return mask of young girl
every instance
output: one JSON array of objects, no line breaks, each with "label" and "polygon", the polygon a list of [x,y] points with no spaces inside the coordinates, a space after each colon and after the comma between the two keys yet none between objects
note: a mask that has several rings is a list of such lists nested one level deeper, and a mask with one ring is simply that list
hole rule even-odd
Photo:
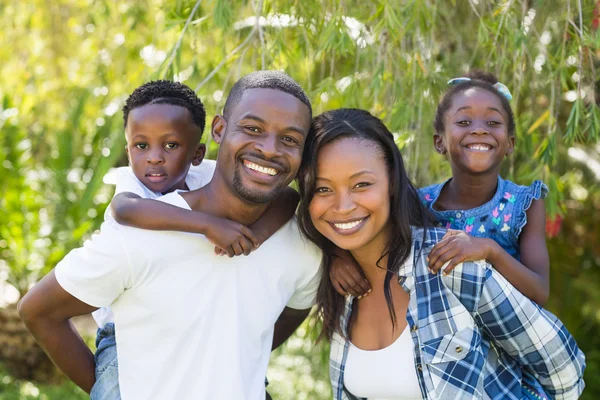
[{"label": "young girl", "polygon": [[[437,244],[429,255],[429,266],[432,273],[449,273],[459,262],[486,259],[522,293],[542,306],[547,300],[549,289],[549,258],[545,240],[545,211],[543,200],[547,193],[547,187],[539,180],[528,186],[520,186],[499,176],[502,160],[513,152],[515,127],[514,116],[509,102],[511,98],[510,91],[491,74],[475,71],[462,78],[453,79],[438,106],[434,123],[434,144],[437,151],[448,158],[453,176],[446,182],[429,186],[419,190],[422,201],[442,226],[449,229],[443,240]],[[346,262],[342,265],[335,265],[330,276],[340,294],[368,295],[368,281]]]}]

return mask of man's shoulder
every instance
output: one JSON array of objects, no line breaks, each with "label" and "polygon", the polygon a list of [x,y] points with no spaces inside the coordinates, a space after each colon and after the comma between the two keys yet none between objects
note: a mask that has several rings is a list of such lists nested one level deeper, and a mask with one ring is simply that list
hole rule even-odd
[{"label": "man's shoulder", "polygon": [[286,263],[296,264],[300,263],[319,264],[322,258],[322,252],[317,246],[302,235],[299,229],[295,215],[278,231],[261,246],[276,250],[280,254],[284,254]]}]

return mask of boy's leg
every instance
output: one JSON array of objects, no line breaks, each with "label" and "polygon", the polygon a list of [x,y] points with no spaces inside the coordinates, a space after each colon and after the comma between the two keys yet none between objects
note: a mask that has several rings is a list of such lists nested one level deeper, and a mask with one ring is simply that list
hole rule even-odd
[{"label": "boy's leg", "polygon": [[90,400],[120,400],[120,394],[118,378],[118,368],[115,332],[114,324],[108,323],[103,329],[99,329],[97,334],[96,343],[97,350],[95,356],[96,369],[95,369],[96,381],[91,391],[90,396]]}]

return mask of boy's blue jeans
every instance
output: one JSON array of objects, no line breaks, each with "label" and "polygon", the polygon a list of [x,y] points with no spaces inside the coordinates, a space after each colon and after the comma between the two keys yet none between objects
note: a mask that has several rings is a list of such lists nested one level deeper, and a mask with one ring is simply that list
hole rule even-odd
[{"label": "boy's blue jeans", "polygon": [[103,329],[98,329],[96,341],[95,368],[95,373],[96,381],[90,393],[90,400],[120,400],[120,394],[118,378],[118,367],[116,341],[114,323],[107,323]]}]

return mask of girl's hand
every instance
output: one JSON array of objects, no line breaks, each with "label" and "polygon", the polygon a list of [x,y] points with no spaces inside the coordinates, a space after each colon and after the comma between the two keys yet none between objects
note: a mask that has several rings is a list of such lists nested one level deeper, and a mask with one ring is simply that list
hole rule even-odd
[{"label": "girl's hand", "polygon": [[336,255],[333,260],[329,275],[332,283],[336,291],[343,296],[350,294],[360,299],[361,298],[368,295],[371,291],[370,284],[363,274],[362,270],[357,264],[352,257],[348,257]]},{"label": "girl's hand", "polygon": [[467,261],[486,260],[490,252],[490,239],[473,237],[463,231],[457,230],[448,230],[442,239],[433,248],[428,257],[429,268],[432,274],[437,274],[446,263],[449,262],[442,273],[446,275],[455,268],[456,265],[462,262]]},{"label": "girl's hand", "polygon": [[209,241],[215,245],[215,254],[220,255],[226,255],[230,257],[242,255],[248,255],[260,245],[259,241],[251,230],[245,226],[236,222],[223,218],[216,218],[210,223],[205,235]]}]

